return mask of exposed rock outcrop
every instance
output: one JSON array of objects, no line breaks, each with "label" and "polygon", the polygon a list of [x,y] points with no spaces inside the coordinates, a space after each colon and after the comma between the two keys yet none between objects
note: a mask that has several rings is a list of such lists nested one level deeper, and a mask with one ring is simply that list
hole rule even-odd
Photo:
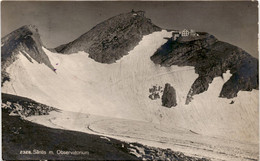
[{"label": "exposed rock outcrop", "polygon": [[149,88],[149,91],[150,95],[148,97],[152,100],[160,99],[160,96],[163,91],[161,86],[158,86],[156,85],[151,88]]},{"label": "exposed rock outcrop", "polygon": [[174,88],[168,83],[166,83],[164,89],[162,97],[162,105],[169,108],[177,106],[176,96],[176,92]]},{"label": "exposed rock outcrop", "polygon": [[2,44],[1,45],[1,65],[2,77],[1,82],[2,84],[10,79],[7,73],[6,72],[6,68],[11,64],[17,59],[17,55],[20,51],[31,63],[33,58],[37,63],[42,63],[48,66],[49,68],[54,69],[48,57],[42,49],[43,45],[41,41],[40,36],[36,27],[32,25],[27,25],[18,29],[7,35],[1,39]]},{"label": "exposed rock outcrop", "polygon": [[[153,148],[155,147],[144,146],[140,144],[136,143],[131,143],[129,148],[131,153],[136,155],[140,157],[138,158],[141,160],[159,160],[184,161],[209,161],[209,159],[205,158],[200,158],[185,156],[183,153],[179,152],[175,152],[168,148],[169,149]],[[143,150],[138,150],[140,149],[145,149]]]},{"label": "exposed rock outcrop", "polygon": [[172,65],[187,66],[195,66],[195,72],[200,75],[195,81],[192,86],[187,96],[186,103],[187,104],[192,100],[192,96],[199,94],[207,90],[210,84],[216,76],[222,76],[229,69],[232,75],[230,79],[224,84],[219,96],[221,97],[230,98],[236,97],[238,92],[241,90],[244,91],[250,91],[254,89],[258,89],[258,60],[247,53],[241,49],[237,47],[227,43],[219,41],[213,36],[207,33],[200,32],[199,35],[200,35],[199,39],[194,40],[190,41],[182,41],[182,39],[175,41],[169,40],[155,52],[151,59],[155,64],[160,64],[160,65],[168,67]]},{"label": "exposed rock outcrop", "polygon": [[123,56],[128,54],[128,52],[132,50],[141,40],[144,35],[147,35],[155,31],[159,31],[162,29],[152,23],[150,19],[146,18],[143,11],[139,11],[135,12],[133,11],[128,13],[118,15],[107,20],[99,24],[94,27],[89,31],[81,36],[77,39],[67,44],[57,47],[55,51],[67,54],[74,53],[80,51],[84,51],[89,53],[89,57],[100,63],[113,63],[119,59]]},{"label": "exposed rock outcrop", "polygon": [[2,102],[1,107],[9,112],[10,115],[15,115],[23,117],[26,117],[34,115],[47,115],[52,111],[59,111],[59,110],[53,107],[42,104],[41,104],[30,99],[18,96],[2,93]]}]

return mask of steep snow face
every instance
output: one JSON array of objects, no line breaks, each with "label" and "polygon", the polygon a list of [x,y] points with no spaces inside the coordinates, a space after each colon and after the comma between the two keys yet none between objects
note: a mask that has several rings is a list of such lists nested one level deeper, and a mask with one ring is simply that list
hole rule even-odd
[{"label": "steep snow face", "polygon": [[[199,133],[207,134],[217,136],[233,137],[237,139],[243,139],[251,142],[257,140],[258,128],[258,91],[246,92],[239,92],[238,97],[234,99],[234,103],[230,104],[231,100],[222,98],[218,98],[222,85],[232,76],[228,73],[224,74],[224,80],[220,77],[215,78],[210,86],[208,91],[194,97],[194,100],[189,105],[185,105],[186,97],[192,84],[198,76],[193,67],[180,67],[176,66],[166,67],[161,67],[155,64],[150,60],[150,56],[163,44],[167,41],[164,37],[171,37],[171,32],[162,31],[153,33],[143,37],[142,41],[126,56],[112,64],[101,64],[88,57],[88,53],[80,52],[69,55],[65,55],[53,53],[43,48],[57,72],[52,71],[45,65],[35,62],[31,63],[23,54],[19,54],[19,58],[10,66],[6,70],[10,74],[11,82],[5,82],[1,92],[15,94],[33,99],[38,102],[53,106],[64,110],[99,115],[136,120],[147,121],[165,124],[170,127],[177,127],[186,128]],[[173,108],[168,108],[161,106],[161,99],[151,100],[149,97],[149,88],[155,85],[163,87],[166,83],[170,83],[176,91],[177,106]]]}]

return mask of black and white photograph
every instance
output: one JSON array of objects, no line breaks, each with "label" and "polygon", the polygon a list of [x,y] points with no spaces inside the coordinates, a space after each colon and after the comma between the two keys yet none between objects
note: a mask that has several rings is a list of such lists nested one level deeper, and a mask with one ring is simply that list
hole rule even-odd
[{"label": "black and white photograph", "polygon": [[175,161],[259,161],[259,100],[258,5],[258,1],[1,1],[1,86],[2,160],[152,160]]}]

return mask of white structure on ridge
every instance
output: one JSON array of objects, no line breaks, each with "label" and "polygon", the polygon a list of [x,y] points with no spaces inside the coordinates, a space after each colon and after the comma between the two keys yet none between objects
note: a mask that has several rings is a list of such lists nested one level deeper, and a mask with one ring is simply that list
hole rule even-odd
[{"label": "white structure on ridge", "polygon": [[178,37],[189,37],[187,36],[194,37],[198,36],[200,35],[196,33],[195,30],[191,29],[190,30],[186,29],[181,30],[183,31],[173,31],[172,33],[172,37],[174,41],[177,40]]},{"label": "white structure on ridge", "polygon": [[190,35],[190,31],[186,29],[185,29],[181,31],[181,35],[182,37],[189,36]]}]

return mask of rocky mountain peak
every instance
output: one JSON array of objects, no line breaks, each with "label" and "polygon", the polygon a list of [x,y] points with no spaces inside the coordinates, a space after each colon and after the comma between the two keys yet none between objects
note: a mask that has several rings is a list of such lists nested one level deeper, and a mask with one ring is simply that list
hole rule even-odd
[{"label": "rocky mountain peak", "polygon": [[38,28],[34,25],[25,25],[14,31],[2,38],[2,44],[6,44],[5,43],[14,39],[17,40],[21,40],[27,38],[29,36],[34,37],[35,41],[37,39],[39,39],[40,43],[42,44],[40,40],[40,36],[38,32]]},{"label": "rocky mountain peak", "polygon": [[144,35],[147,35],[155,31],[160,31],[161,28],[153,24],[150,19],[145,17],[145,11],[132,11],[130,12],[121,14],[113,17],[100,23],[84,34],[77,39],[67,44],[57,47],[56,51],[67,54],[75,53],[79,51],[84,51],[89,53],[89,57],[100,63],[112,63],[119,59],[123,56],[128,54],[128,52],[134,48],[141,40]]},{"label": "rocky mountain peak", "polygon": [[25,25],[20,28],[21,30],[25,30],[30,31],[33,33],[35,33],[39,34],[38,31],[38,27],[36,25],[30,24],[29,25]]},{"label": "rocky mountain peak", "polygon": [[1,62],[2,72],[4,76],[2,76],[2,84],[5,80],[9,80],[7,74],[4,74],[7,67],[11,64],[17,59],[17,54],[22,53],[31,63],[33,58],[37,63],[43,63],[49,67],[49,68],[54,69],[50,62],[48,57],[45,53],[42,48],[43,46],[37,27],[33,25],[25,25],[7,35],[1,39],[1,58],[2,56]]}]

